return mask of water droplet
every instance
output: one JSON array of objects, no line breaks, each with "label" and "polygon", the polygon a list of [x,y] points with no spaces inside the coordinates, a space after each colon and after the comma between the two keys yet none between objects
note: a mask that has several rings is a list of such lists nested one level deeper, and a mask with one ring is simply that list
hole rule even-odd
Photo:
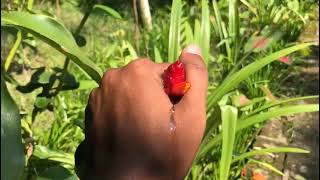
[{"label": "water droplet", "polygon": [[174,120],[170,120],[169,125],[169,130],[171,131],[175,131],[176,127],[175,121]]},{"label": "water droplet", "polygon": [[170,114],[169,127],[170,132],[175,132],[176,128],[176,123],[174,119],[174,114],[175,110],[174,105],[173,105],[170,111]]}]

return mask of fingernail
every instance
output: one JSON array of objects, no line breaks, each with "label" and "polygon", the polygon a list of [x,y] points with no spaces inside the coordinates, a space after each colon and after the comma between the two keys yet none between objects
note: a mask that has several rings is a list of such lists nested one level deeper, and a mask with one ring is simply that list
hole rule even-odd
[{"label": "fingernail", "polygon": [[183,53],[195,54],[201,56],[202,56],[201,50],[198,46],[194,44],[191,44],[187,46],[187,48],[186,46],[182,52]]}]

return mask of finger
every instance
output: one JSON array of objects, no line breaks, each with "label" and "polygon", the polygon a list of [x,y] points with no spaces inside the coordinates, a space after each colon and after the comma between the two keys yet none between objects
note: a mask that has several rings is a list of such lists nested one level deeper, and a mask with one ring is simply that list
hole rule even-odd
[{"label": "finger", "polygon": [[208,80],[208,75],[206,66],[203,60],[201,55],[201,51],[197,46],[193,45],[190,45],[184,49],[181,54],[179,58],[180,61],[184,64],[185,68],[186,77],[186,81],[190,83],[191,85],[190,89],[187,92],[181,100],[179,104],[183,105],[185,108],[201,106],[204,106],[205,104],[207,90]]},{"label": "finger", "polygon": [[[208,79],[208,75],[207,71],[206,66],[202,58],[200,49],[196,46],[192,45],[185,48],[180,55],[179,60],[184,64],[185,68],[186,77],[186,81],[192,84],[190,88],[183,97],[178,104],[175,105],[175,109],[174,118],[176,122],[177,142],[177,154],[185,154],[181,157],[181,161],[186,164],[190,163],[195,155],[200,143],[203,136],[204,131],[206,122],[206,98]],[[189,149],[186,153],[185,149]],[[188,159],[184,158],[186,157],[191,157]]]}]

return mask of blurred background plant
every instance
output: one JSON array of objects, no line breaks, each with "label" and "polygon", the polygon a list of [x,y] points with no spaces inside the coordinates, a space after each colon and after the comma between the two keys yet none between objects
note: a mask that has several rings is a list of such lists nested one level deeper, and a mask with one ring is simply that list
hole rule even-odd
[{"label": "blurred background plant", "polygon": [[[265,121],[276,117],[319,110],[319,104],[310,104],[300,105],[294,102],[304,99],[317,99],[319,96],[303,96],[298,86],[290,90],[284,86],[311,52],[319,43],[309,39],[300,39],[305,28],[315,29],[313,33],[318,33],[318,28],[308,27],[317,16],[318,2],[310,0],[301,1],[295,0],[270,1],[254,0],[222,0],[218,1],[196,0],[151,1],[143,0],[122,1],[104,0],[17,0],[13,1],[1,1],[1,98],[1,106],[6,108],[1,108],[1,158],[1,163],[2,179],[77,179],[74,170],[74,154],[77,147],[84,138],[83,130],[84,112],[90,90],[98,86],[102,73],[109,68],[121,67],[138,57],[148,57],[158,62],[172,62],[177,59],[182,48],[188,44],[193,43],[200,46],[209,71],[209,83],[207,103],[207,125],[205,135],[196,158],[186,179],[234,179],[241,178],[241,169],[249,162],[257,162],[252,157],[258,154],[291,152],[296,153],[308,153],[308,151],[294,147],[281,147],[253,150],[251,146]],[[280,171],[265,162],[260,162],[275,171]],[[10,157],[15,157],[17,161],[10,161]]]}]

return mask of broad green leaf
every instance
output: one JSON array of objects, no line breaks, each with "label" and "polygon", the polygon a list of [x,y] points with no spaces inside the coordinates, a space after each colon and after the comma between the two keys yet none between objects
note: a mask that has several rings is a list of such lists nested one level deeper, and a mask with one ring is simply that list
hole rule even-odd
[{"label": "broad green leaf", "polygon": [[232,160],[232,163],[237,161],[242,160],[246,158],[254,156],[267,154],[270,153],[309,153],[309,151],[298,148],[288,147],[271,147],[273,148],[268,148],[257,150],[253,150],[242,154],[236,157]]},{"label": "broad green leaf", "polygon": [[105,13],[110,15],[115,18],[121,19],[122,18],[120,14],[116,11],[113,9],[109,7],[104,5],[97,4],[93,6],[93,11],[99,11],[99,10],[104,12]]},{"label": "broad green leaf", "polygon": [[171,62],[172,62],[178,58],[180,49],[180,33],[181,25],[182,7],[181,0],[173,0],[171,10],[169,37],[168,54],[168,61]]},{"label": "broad green leaf", "polygon": [[10,11],[12,12],[8,12],[2,13],[1,17],[1,24],[7,26],[13,26],[27,31],[43,40],[50,45],[59,51],[67,56],[71,59],[87,73],[98,83],[100,83],[101,77],[101,71],[83,52],[77,45],[72,35],[63,25],[53,18],[45,15],[31,14],[24,12]]},{"label": "broad green leaf", "polygon": [[35,180],[78,180],[78,177],[76,175],[71,173],[70,171],[65,168],[61,166],[54,166],[56,167],[51,167],[47,169],[42,173],[35,178]]},{"label": "broad green leaf", "polygon": [[21,135],[21,126],[19,110],[13,99],[11,97],[9,93],[2,75],[1,76],[1,179],[8,180],[21,179],[24,169],[24,161],[25,159],[23,150],[24,148],[22,144]]},{"label": "broad green leaf", "polygon": [[46,159],[63,163],[68,164],[73,166],[74,164],[74,155],[69,153],[61,152],[52,150],[44,146],[38,145],[36,145],[34,149],[33,156],[34,156],[40,159]]},{"label": "broad green leaf", "polygon": [[83,80],[79,81],[79,87],[76,89],[78,90],[93,89],[98,87],[99,86],[95,81],[89,80]]},{"label": "broad green leaf", "polygon": [[236,128],[238,112],[237,113],[237,108],[227,105],[221,107],[222,128],[222,148],[221,153],[222,151],[221,157],[219,170],[220,174],[220,180],[227,180],[229,175],[229,173],[232,157],[234,144]]}]

